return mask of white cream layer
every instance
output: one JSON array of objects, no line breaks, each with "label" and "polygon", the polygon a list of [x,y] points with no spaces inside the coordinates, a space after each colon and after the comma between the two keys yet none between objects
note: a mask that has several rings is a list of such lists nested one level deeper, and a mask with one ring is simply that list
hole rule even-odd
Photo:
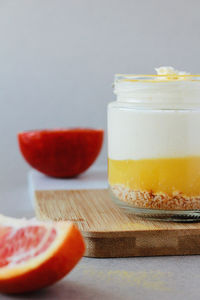
[{"label": "white cream layer", "polygon": [[193,111],[159,110],[155,111],[149,110],[143,110],[120,108],[114,108],[112,102],[108,109],[108,156],[110,159],[123,160],[130,159],[163,158],[193,156],[200,155],[200,111]]}]

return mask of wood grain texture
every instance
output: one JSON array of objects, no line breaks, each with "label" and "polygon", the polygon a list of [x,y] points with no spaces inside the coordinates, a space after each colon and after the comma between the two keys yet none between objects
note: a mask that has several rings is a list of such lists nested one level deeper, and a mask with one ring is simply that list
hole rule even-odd
[{"label": "wood grain texture", "polygon": [[200,223],[177,223],[149,221],[137,218],[127,214],[114,205],[110,198],[108,190],[83,190],[65,191],[57,190],[55,191],[35,191],[35,209],[37,218],[41,220],[70,220],[77,224],[85,239],[87,249],[85,255],[91,257],[117,257],[140,256],[173,255],[200,254]]}]

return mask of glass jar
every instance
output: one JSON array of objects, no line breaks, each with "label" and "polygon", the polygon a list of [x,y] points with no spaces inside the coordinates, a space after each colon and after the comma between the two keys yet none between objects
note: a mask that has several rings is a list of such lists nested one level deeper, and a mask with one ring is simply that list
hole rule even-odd
[{"label": "glass jar", "polygon": [[114,91],[117,96],[117,101],[108,104],[108,180],[113,200],[122,208],[138,216],[163,220],[186,221],[198,220],[200,216],[200,75],[180,75],[168,77],[164,75],[116,75],[114,86]]}]

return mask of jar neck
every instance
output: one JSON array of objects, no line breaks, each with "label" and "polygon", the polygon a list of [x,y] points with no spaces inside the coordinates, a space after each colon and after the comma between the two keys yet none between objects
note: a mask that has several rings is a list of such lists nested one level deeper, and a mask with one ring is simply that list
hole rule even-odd
[{"label": "jar neck", "polygon": [[130,105],[140,106],[148,108],[155,108],[153,107],[164,109],[191,109],[200,108],[200,81],[175,81],[173,82],[138,82],[134,83],[125,82],[115,85],[114,93],[116,94],[118,103]]}]

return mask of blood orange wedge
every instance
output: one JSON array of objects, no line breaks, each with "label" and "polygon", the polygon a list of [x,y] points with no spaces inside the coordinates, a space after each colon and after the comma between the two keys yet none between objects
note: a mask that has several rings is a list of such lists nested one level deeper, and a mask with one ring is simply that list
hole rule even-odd
[{"label": "blood orange wedge", "polygon": [[7,293],[19,293],[33,291],[45,287],[54,283],[63,277],[73,268],[83,255],[85,248],[83,239],[81,233],[73,223],[69,222],[46,223],[35,220],[15,219],[10,218],[0,215],[0,292]]},{"label": "blood orange wedge", "polygon": [[47,175],[54,177],[73,177],[83,172],[91,166],[96,159],[101,149],[103,141],[103,130],[94,129],[76,128],[74,129],[65,129],[43,130],[24,131],[18,134],[18,140],[21,152],[26,161],[34,168]]}]

